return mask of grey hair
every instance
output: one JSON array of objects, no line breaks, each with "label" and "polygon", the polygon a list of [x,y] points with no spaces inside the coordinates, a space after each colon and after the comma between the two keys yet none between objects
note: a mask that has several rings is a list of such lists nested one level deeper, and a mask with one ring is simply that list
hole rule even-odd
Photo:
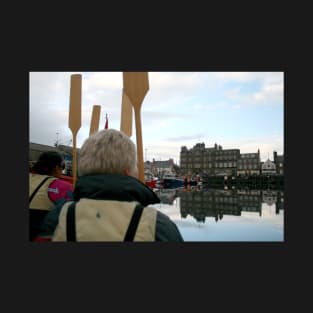
[{"label": "grey hair", "polygon": [[85,141],[80,149],[78,161],[78,174],[81,176],[91,174],[111,173],[114,174],[125,174],[125,170],[128,170],[129,175],[137,177],[138,176],[137,161],[136,146],[126,134],[120,131],[113,129],[105,129],[93,134],[87,139]]}]

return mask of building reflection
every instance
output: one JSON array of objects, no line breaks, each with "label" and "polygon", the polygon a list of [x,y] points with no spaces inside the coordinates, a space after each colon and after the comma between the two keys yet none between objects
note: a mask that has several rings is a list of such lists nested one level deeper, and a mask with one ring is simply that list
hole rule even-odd
[{"label": "building reflection", "polygon": [[173,204],[174,200],[177,198],[178,194],[178,189],[169,189],[161,188],[163,189],[158,189],[154,190],[154,191],[160,199],[161,203],[168,204]]},{"label": "building reflection", "polygon": [[262,200],[265,204],[266,202],[268,206],[273,206],[274,204],[276,214],[280,214],[279,213],[280,210],[284,210],[284,196],[283,191],[279,191],[273,190],[269,191],[267,190],[262,192]]},{"label": "building reflection", "polygon": [[261,217],[262,215],[262,203],[265,203],[270,206],[276,206],[275,211],[279,215],[279,211],[284,209],[283,200],[283,192],[276,190],[230,190],[208,189],[206,190],[193,188],[195,189],[181,189],[175,193],[180,197],[180,213],[182,218],[185,218],[189,215],[195,218],[199,222],[205,223],[205,219],[208,217],[214,218],[216,222],[223,219],[224,215],[242,216],[242,212],[254,212]]}]

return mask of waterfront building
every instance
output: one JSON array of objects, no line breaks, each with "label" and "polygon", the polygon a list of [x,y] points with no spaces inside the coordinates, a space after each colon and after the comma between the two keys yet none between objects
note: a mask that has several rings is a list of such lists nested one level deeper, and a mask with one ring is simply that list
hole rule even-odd
[{"label": "waterfront building", "polygon": [[259,148],[256,153],[240,153],[240,149],[223,149],[222,146],[215,144],[214,147],[206,148],[204,143],[198,143],[189,149],[185,146],[181,146],[180,157],[180,169],[181,175],[189,177],[194,177],[198,175],[202,177],[209,176],[250,176],[263,174],[264,175],[273,175],[277,174],[282,175],[284,174],[284,168],[283,163],[284,159],[283,155],[277,155],[277,151],[274,151],[274,162],[268,160],[264,162],[261,162]]},{"label": "waterfront building", "polygon": [[284,173],[284,156],[282,155],[277,155],[277,152],[275,151],[274,150],[273,155],[274,162],[276,166],[276,173],[280,175],[283,175]]},{"label": "waterfront building", "polygon": [[276,167],[275,163],[271,161],[268,159],[262,164],[261,168],[263,169],[261,169],[262,175],[275,175],[276,173]]},{"label": "waterfront building", "polygon": [[189,149],[185,146],[181,147],[180,158],[181,174],[187,176],[194,176],[198,175],[203,176],[207,175],[211,176],[212,175],[225,176],[236,175],[237,165],[237,161],[239,157],[240,153],[240,149],[227,149],[223,150],[222,146],[218,145],[215,143],[214,147],[206,148],[204,143],[197,143],[193,148]]},{"label": "waterfront building", "polygon": [[237,162],[237,175],[260,175],[260,168],[261,163],[260,158],[260,153],[259,149],[258,149],[257,153],[241,153]]},{"label": "waterfront building", "polygon": [[156,161],[153,157],[153,160],[151,166],[151,172],[152,172],[154,176],[161,177],[166,173],[175,174],[174,163],[174,161],[171,157],[169,160],[161,161]]},{"label": "waterfront building", "polygon": [[147,172],[151,172],[152,174],[152,162],[150,161],[145,161],[144,164],[144,171]]}]

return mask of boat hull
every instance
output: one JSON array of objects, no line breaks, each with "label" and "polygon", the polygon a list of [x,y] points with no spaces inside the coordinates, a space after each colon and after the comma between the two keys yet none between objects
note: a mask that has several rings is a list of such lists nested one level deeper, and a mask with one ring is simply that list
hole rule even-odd
[{"label": "boat hull", "polygon": [[153,188],[151,189],[158,187],[156,186],[157,184],[157,180],[153,180],[149,181],[145,181],[145,185],[151,188]]},{"label": "boat hull", "polygon": [[172,178],[164,178],[163,181],[163,187],[166,188],[176,188],[183,187],[184,185],[184,180],[180,179]]}]

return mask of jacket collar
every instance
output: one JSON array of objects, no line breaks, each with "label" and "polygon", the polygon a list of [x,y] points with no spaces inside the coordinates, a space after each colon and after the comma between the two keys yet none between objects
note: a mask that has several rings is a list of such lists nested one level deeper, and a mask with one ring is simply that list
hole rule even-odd
[{"label": "jacket collar", "polygon": [[136,178],[129,176],[118,174],[96,174],[94,175],[88,175],[79,177],[76,183],[74,193],[74,198],[77,202],[81,198],[124,201],[137,201],[145,206],[156,203],[160,203],[160,200],[156,194],[148,187]]}]

